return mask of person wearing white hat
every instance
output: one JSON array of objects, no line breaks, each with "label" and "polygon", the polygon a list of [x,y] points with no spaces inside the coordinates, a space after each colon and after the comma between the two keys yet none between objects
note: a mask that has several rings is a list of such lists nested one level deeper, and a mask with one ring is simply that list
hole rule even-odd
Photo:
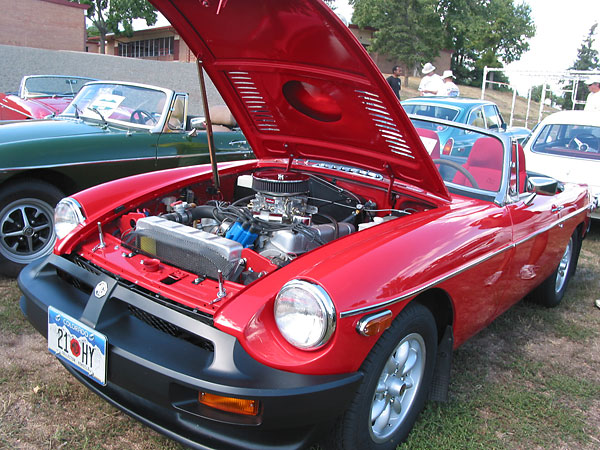
[{"label": "person wearing white hat", "polygon": [[439,95],[438,93],[443,87],[443,82],[442,78],[438,75],[434,73],[435,69],[435,66],[428,62],[424,66],[422,69],[423,77],[420,83],[418,90],[422,96],[430,96]]},{"label": "person wearing white hat", "polygon": [[456,97],[459,95],[459,89],[457,85],[453,82],[454,76],[451,70],[445,70],[442,75],[441,79],[442,78],[444,82],[443,86],[437,94],[441,96]]},{"label": "person wearing white hat", "polygon": [[587,80],[586,83],[590,92],[587,97],[586,103],[584,109],[586,111],[593,111],[600,112],[600,76],[593,76]]}]

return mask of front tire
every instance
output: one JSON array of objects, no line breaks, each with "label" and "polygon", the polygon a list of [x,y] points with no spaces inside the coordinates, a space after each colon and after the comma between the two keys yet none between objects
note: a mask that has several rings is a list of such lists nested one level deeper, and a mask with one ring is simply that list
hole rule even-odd
[{"label": "front tire", "polygon": [[433,316],[427,308],[419,304],[411,304],[403,310],[377,342],[361,368],[365,375],[364,379],[350,407],[338,421],[331,436],[330,445],[335,448],[346,449],[390,450],[406,439],[425,403],[431,383],[437,350],[437,327]]},{"label": "front tire", "polygon": [[59,189],[52,185],[41,181],[32,180],[30,181],[22,181],[2,188],[0,195],[0,273],[12,277],[16,276],[25,265],[51,252],[55,242],[54,221],[54,208],[57,203],[64,195]]},{"label": "front tire", "polygon": [[579,255],[580,247],[580,241],[578,237],[577,231],[575,231],[568,242],[564,252],[555,271],[535,289],[531,293],[530,298],[535,302],[546,307],[556,307],[561,303],[570,280],[575,271]]}]

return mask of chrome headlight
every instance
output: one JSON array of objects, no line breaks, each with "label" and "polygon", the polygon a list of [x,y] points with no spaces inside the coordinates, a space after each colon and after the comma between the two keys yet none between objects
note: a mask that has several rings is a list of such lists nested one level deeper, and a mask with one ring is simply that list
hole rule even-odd
[{"label": "chrome headlight", "polygon": [[276,297],[274,307],[274,313],[277,326],[283,337],[291,344],[300,349],[307,350],[315,349],[327,343],[336,328],[336,312],[333,302],[325,290],[320,286],[301,280],[292,280],[285,284]]},{"label": "chrome headlight", "polygon": [[71,198],[63,198],[57,205],[55,209],[54,220],[55,232],[58,239],[62,239],[78,225],[84,223],[85,219],[80,204],[75,200]]}]

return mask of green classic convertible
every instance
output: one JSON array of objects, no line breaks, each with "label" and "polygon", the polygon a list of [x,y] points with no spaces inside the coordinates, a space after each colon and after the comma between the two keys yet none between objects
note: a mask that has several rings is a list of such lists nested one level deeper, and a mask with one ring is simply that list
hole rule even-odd
[{"label": "green classic convertible", "polygon": [[[188,95],[167,89],[134,83],[97,81],[86,84],[63,113],[53,119],[7,122],[0,124],[0,272],[13,277],[26,264],[50,252],[55,240],[53,221],[54,207],[60,199],[79,190],[110,180],[144,172],[210,162],[207,137],[203,118],[188,116]],[[213,128],[214,141],[218,159],[224,161],[254,157],[242,133],[235,126],[235,122],[229,113],[220,113],[212,118]]]}]

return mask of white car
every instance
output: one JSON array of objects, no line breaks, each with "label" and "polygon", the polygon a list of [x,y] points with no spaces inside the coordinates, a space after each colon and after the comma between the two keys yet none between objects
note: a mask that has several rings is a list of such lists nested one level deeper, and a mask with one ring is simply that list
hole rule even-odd
[{"label": "white car", "polygon": [[528,170],[550,176],[564,182],[573,182],[587,184],[591,193],[595,200],[595,209],[592,213],[592,218],[600,220],[600,154],[600,113],[596,112],[576,111],[562,111],[549,116],[537,125],[524,147]]}]

